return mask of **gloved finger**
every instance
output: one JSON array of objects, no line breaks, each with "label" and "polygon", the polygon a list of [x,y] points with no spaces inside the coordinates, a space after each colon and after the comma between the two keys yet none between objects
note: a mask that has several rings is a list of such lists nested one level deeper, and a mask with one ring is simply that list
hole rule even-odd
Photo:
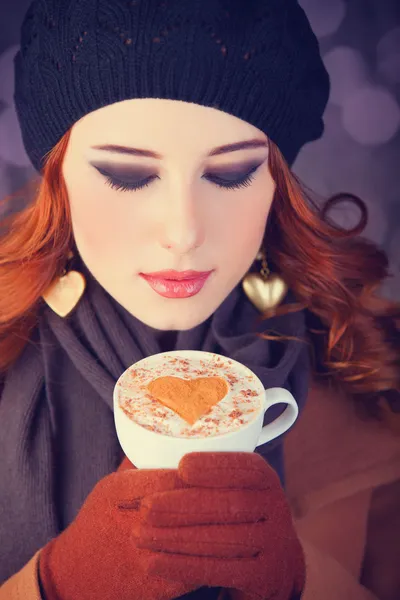
[{"label": "gloved finger", "polygon": [[257,558],[228,559],[230,560],[205,557],[194,557],[176,554],[158,553],[151,553],[148,557],[146,570],[149,575],[161,577],[168,580],[179,581],[183,583],[214,587],[222,587],[244,589],[250,592],[250,580],[249,573],[255,573],[259,570],[260,566]]},{"label": "gloved finger", "polygon": [[142,525],[134,535],[134,542],[137,548],[150,550],[156,552],[163,552],[174,554],[205,557],[224,558],[237,558],[254,557],[262,551],[266,535],[265,527],[260,522],[251,524],[221,525],[200,526],[196,527],[160,528]]},{"label": "gloved finger", "polygon": [[260,455],[253,452],[192,452],[183,456],[178,466],[178,473],[182,480],[190,486],[224,488],[272,489],[280,486],[280,480],[276,473]]},{"label": "gloved finger", "polygon": [[140,510],[143,522],[156,527],[170,527],[206,524],[249,523],[268,519],[268,507],[273,503],[276,493],[263,490],[242,490],[226,489],[222,490],[199,488],[186,488],[153,494],[144,498]]},{"label": "gloved finger", "polygon": [[128,469],[121,472],[115,472],[99,481],[96,487],[96,492],[108,498],[110,508],[116,508],[122,511],[128,509],[139,510],[141,498],[149,494],[154,493],[181,488],[186,485],[179,479],[176,469],[159,469],[161,470],[148,469],[138,470]]}]

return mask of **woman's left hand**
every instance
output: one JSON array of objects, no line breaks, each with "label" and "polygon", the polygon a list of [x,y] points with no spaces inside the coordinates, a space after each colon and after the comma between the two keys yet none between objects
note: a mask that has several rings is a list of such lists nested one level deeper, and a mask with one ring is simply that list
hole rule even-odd
[{"label": "woman's left hand", "polygon": [[245,598],[288,600],[303,590],[305,576],[304,554],[293,525],[291,513],[277,474],[259,454],[244,452],[195,452],[185,455],[180,462],[177,472],[187,488],[152,494],[142,499],[140,510],[143,514],[142,525],[135,540],[138,547],[149,550],[148,571],[150,575],[202,586],[232,588],[247,594]]}]

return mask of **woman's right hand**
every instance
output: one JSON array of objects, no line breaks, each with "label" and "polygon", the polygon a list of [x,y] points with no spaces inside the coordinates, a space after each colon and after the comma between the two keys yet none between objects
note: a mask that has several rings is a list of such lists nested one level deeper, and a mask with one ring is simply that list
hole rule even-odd
[{"label": "woman's right hand", "polygon": [[140,527],[140,518],[138,509],[139,499],[153,493],[182,488],[184,484],[179,480],[176,469],[142,470],[126,467],[130,464],[126,458],[119,470],[100,480],[89,495],[75,519],[64,531],[45,546],[39,555],[39,576],[45,600],[92,600],[97,597],[106,600],[131,600],[136,597],[142,600],[151,600],[176,598],[198,587],[146,575],[144,568],[149,551],[135,548],[133,532]]}]

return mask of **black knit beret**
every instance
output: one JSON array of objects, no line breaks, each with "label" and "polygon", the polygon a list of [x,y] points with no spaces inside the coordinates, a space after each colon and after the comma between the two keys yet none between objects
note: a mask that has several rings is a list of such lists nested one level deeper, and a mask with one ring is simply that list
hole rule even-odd
[{"label": "black knit beret", "polygon": [[106,105],[131,98],[163,98],[187,101],[216,108],[243,119],[261,130],[276,143],[290,165],[303,145],[323,134],[323,114],[329,95],[329,78],[320,56],[319,46],[304,12],[296,0],[34,0],[27,12],[21,29],[21,46],[15,58],[15,102],[25,148],[35,168],[40,172],[45,156],[75,122],[88,113]]}]

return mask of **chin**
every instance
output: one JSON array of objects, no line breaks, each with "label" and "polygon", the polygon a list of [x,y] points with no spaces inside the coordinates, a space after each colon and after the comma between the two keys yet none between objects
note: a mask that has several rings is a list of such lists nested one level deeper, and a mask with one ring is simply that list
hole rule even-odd
[{"label": "chin", "polygon": [[206,312],[202,311],[201,315],[197,310],[195,314],[192,310],[179,310],[174,311],[162,311],[159,315],[155,316],[146,312],[146,314],[140,315],[136,312],[135,316],[145,324],[152,328],[163,331],[170,331],[174,330],[179,331],[183,331],[192,329],[205,321],[211,316],[212,312]]},{"label": "chin", "polygon": [[140,306],[136,303],[129,306],[125,306],[130,313],[146,325],[154,329],[165,331],[183,331],[192,329],[205,321],[211,316],[218,306],[215,302],[208,302],[202,299],[193,297],[185,300],[162,300],[158,302],[147,303]]}]

